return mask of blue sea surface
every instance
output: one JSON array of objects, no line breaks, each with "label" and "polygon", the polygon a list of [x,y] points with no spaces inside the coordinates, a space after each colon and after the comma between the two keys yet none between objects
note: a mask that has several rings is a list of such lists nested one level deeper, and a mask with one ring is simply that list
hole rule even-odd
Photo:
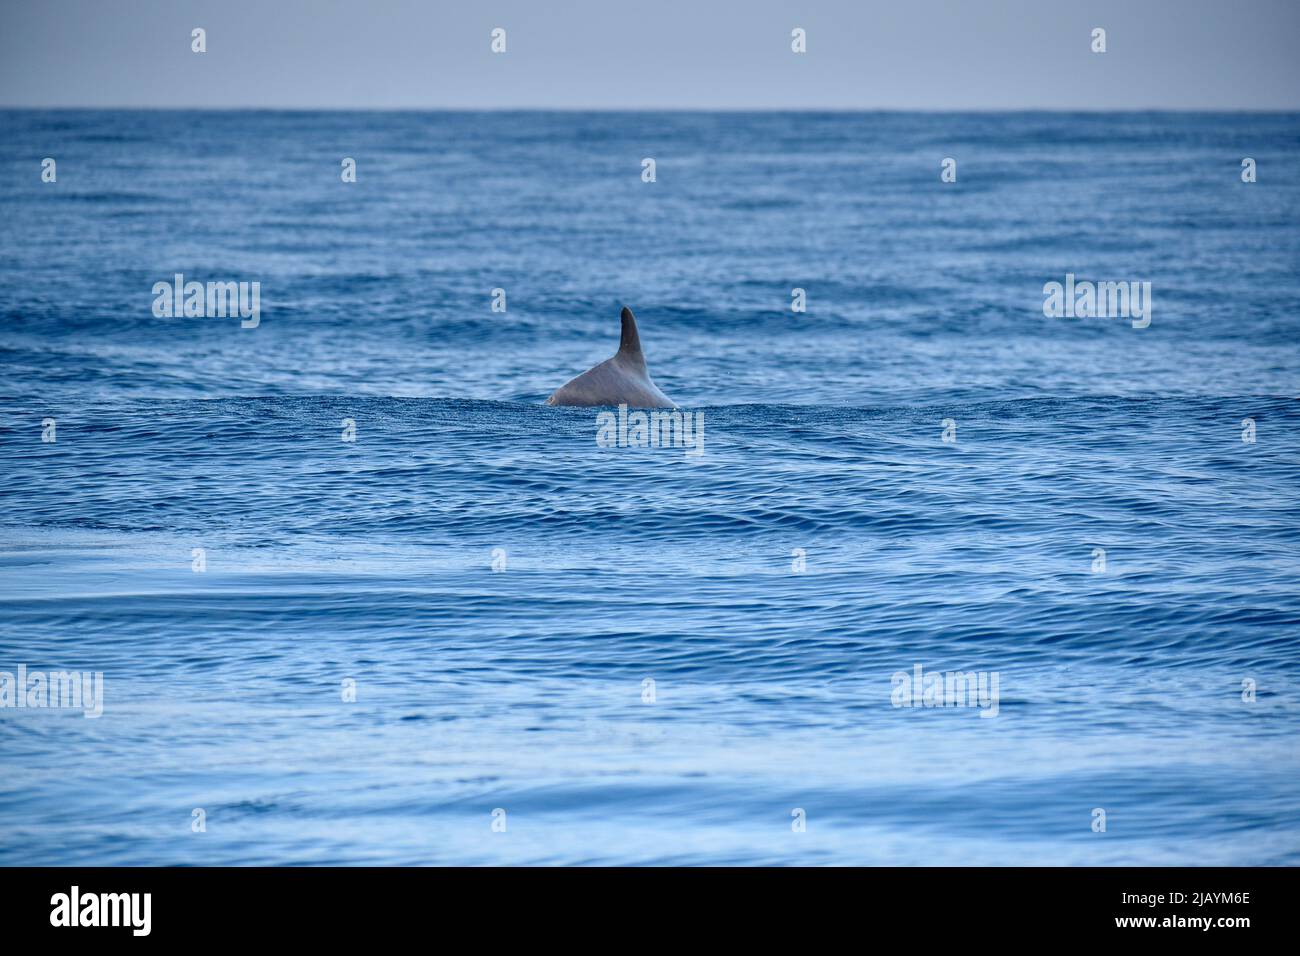
[{"label": "blue sea surface", "polygon": [[[1300,864],[1300,116],[1293,114],[456,113],[0,111],[0,671],[102,671],[104,713],[0,706],[0,864]],[[655,383],[704,422],[704,451],[598,446],[596,410],[543,406],[554,388],[615,351],[621,305],[633,307]],[[238,318],[154,317],[152,286],[178,273],[197,281],[260,281],[260,325],[243,329]],[[1066,277],[1152,283],[1151,321],[1044,317],[1043,286]],[[895,675],[922,671],[997,674],[997,707],[899,706]],[[1257,161],[1258,182],[1241,182],[1242,158]],[[57,159],[57,182],[40,181],[44,157]],[[940,182],[945,157],[957,159],[957,182]]]}]

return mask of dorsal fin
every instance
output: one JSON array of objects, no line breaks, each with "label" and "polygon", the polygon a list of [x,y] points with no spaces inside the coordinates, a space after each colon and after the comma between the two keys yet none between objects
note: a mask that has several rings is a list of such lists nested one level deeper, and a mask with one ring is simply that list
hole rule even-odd
[{"label": "dorsal fin", "polygon": [[641,347],[635,317],[629,308],[623,307],[621,314],[621,338],[617,357],[630,361],[644,367],[645,362]]}]

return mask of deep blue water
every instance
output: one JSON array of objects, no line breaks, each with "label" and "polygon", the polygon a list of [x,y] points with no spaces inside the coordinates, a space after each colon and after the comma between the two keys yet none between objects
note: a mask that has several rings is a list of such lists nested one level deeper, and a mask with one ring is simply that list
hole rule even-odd
[{"label": "deep blue water", "polygon": [[[104,712],[0,708],[0,864],[507,863],[1300,864],[1300,176],[1300,116],[1185,114],[631,114],[0,112],[0,669],[103,671]],[[705,412],[705,452],[597,447],[594,410],[544,408],[549,391],[614,351],[621,304],[635,308],[653,378],[681,406]],[[1042,286],[1065,277],[1152,282],[1152,322],[1044,318]],[[180,272],[197,280],[261,281],[261,320],[153,317],[151,286]],[[999,708],[894,708],[892,674],[924,670],[997,672]],[[940,183],[940,160],[957,158],[958,182]],[[358,182],[340,182],[342,157],[357,159]],[[57,159],[57,183],[40,182],[41,158]],[[1258,183],[1240,181],[1245,156],[1258,161]],[[790,311],[792,288],[807,290],[808,312]],[[642,158],[656,158],[657,182],[641,182]],[[491,289],[506,290],[507,312],[491,312]]]}]

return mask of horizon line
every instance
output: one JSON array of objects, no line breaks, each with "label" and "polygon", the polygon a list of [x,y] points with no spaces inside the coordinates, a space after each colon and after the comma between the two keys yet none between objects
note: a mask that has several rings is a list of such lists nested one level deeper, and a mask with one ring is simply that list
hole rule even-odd
[{"label": "horizon line", "polygon": [[150,105],[20,105],[0,103],[0,111],[267,112],[321,112],[344,113],[377,112],[408,113],[509,113],[526,112],[549,113],[818,113],[867,114],[881,113],[988,114],[1057,113],[1113,114],[1171,113],[1203,114],[1300,114],[1300,107],[1180,107],[1158,106],[1132,107],[1061,107],[1039,106],[1013,107],[874,107],[778,106],[767,107],[709,106],[391,106]]}]

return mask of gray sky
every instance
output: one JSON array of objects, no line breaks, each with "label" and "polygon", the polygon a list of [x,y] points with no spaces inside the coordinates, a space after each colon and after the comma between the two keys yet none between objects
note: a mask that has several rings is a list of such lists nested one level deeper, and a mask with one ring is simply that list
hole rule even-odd
[{"label": "gray sky", "polygon": [[[1177,109],[1300,109],[1300,0],[618,0],[41,0],[0,0],[0,106],[71,106],[393,108],[548,108]],[[495,56],[488,48],[492,27],[507,29],[508,52]],[[1092,27],[1106,28],[1108,52],[1094,55],[1088,48]],[[207,30],[208,53],[190,52],[190,30],[197,26]],[[807,30],[807,54],[790,52],[790,31],[797,26]]]}]

